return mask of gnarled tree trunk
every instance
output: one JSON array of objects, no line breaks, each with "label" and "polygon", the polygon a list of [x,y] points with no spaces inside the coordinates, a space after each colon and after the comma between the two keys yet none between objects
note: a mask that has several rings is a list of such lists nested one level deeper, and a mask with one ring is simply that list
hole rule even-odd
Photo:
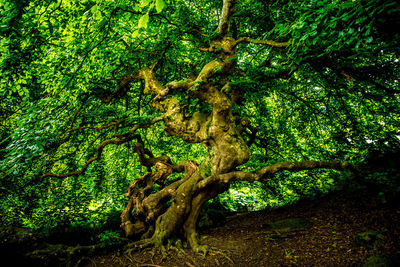
[{"label": "gnarled tree trunk", "polygon": [[[317,168],[345,169],[349,164],[338,162],[311,161],[295,162],[283,162],[252,172],[236,171],[236,167],[247,162],[250,156],[249,146],[241,136],[246,127],[255,135],[256,129],[250,125],[248,119],[238,117],[231,109],[240,104],[244,93],[239,89],[230,87],[229,76],[235,71],[237,46],[242,43],[249,43],[273,46],[283,48],[291,44],[286,42],[280,43],[269,40],[254,40],[247,38],[235,39],[229,36],[230,22],[235,9],[235,0],[224,0],[219,24],[217,28],[217,38],[211,42],[209,47],[199,49],[205,53],[214,53],[215,59],[204,65],[197,77],[183,81],[173,81],[163,85],[156,79],[157,62],[151,66],[140,69],[137,73],[123,76],[113,95],[103,99],[106,104],[116,95],[125,90],[130,82],[143,80],[145,84],[144,93],[154,95],[152,106],[164,115],[146,124],[136,125],[127,133],[105,141],[99,145],[97,155],[85,163],[81,171],[63,175],[48,173],[42,176],[64,177],[82,174],[90,163],[99,158],[105,146],[109,144],[120,144],[137,139],[135,150],[141,162],[149,171],[139,179],[132,182],[127,191],[128,203],[121,216],[122,222],[121,226],[127,237],[141,240],[133,244],[139,247],[151,245],[162,246],[170,236],[177,235],[187,240],[193,250],[202,252],[204,248],[199,244],[196,231],[196,225],[203,203],[228,189],[230,182],[237,180],[253,181],[266,179],[270,175],[283,170],[296,171]],[[208,152],[208,158],[199,165],[191,161],[174,164],[167,156],[156,157],[145,148],[140,136],[134,134],[137,129],[148,127],[157,122],[163,122],[166,134],[180,138],[184,141],[192,143],[201,143]],[[210,112],[198,111],[188,116],[184,106],[174,94],[174,90],[184,91],[191,99],[197,99],[210,107]],[[174,172],[184,172],[183,178],[170,184],[165,183],[167,177]],[[161,186],[158,192],[152,193],[155,182]],[[157,171],[152,171],[153,165]]]},{"label": "gnarled tree trunk", "polygon": [[[241,92],[230,89],[228,76],[233,73],[236,63],[236,48],[239,43],[252,41],[248,39],[237,40],[228,36],[231,17],[234,11],[235,1],[231,0],[225,0],[218,30],[219,38],[210,43],[210,47],[201,51],[214,53],[216,58],[205,65],[196,78],[185,82],[171,82],[164,86],[159,83],[155,76],[156,64],[149,68],[142,69],[133,79],[143,79],[145,83],[145,93],[156,94],[152,104],[157,110],[164,113],[163,119],[166,133],[180,138],[187,142],[203,144],[209,153],[208,158],[198,166],[193,162],[182,162],[178,166],[166,161],[165,157],[161,160],[155,160],[152,156],[147,159],[142,151],[136,150],[142,163],[146,165],[146,161],[158,162],[158,171],[147,173],[129,186],[127,195],[130,199],[127,206],[122,215],[122,227],[128,237],[140,238],[156,245],[162,245],[170,235],[179,235],[187,240],[193,250],[198,251],[205,249],[198,242],[196,230],[196,224],[202,207],[205,202],[227,189],[231,181],[240,179],[251,181],[263,179],[269,174],[282,170],[297,170],[317,168],[330,168],[343,169],[348,165],[338,162],[303,162],[297,163],[285,162],[263,168],[257,172],[251,173],[234,171],[236,167],[247,162],[250,155],[248,146],[241,136],[241,132],[245,127],[249,127],[248,120],[237,118],[233,115],[232,107],[240,101]],[[184,109],[179,100],[170,93],[174,90],[186,90],[191,97],[196,98],[211,106],[212,111],[208,113],[197,112],[188,117],[184,113]],[[154,183],[164,179],[174,171],[184,170],[185,174],[184,178],[162,188],[159,192],[150,194]],[[264,41],[260,43],[269,45],[284,46],[289,44]],[[171,205],[166,207],[166,201],[170,201]],[[135,214],[130,214],[135,208]],[[139,141],[139,146],[144,146]],[[142,185],[137,188],[138,183]]]}]

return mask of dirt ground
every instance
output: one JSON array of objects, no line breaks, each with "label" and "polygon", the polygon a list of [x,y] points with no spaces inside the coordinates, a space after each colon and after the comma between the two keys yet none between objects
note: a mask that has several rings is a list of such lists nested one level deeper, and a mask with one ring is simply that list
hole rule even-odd
[{"label": "dirt ground", "polygon": [[[121,251],[95,257],[87,260],[87,266],[190,266],[303,266],[360,266],[367,261],[368,257],[377,254],[383,255],[391,259],[395,264],[400,262],[400,206],[384,203],[376,197],[372,197],[367,194],[347,194],[338,193],[316,200],[310,200],[302,201],[294,206],[270,211],[239,213],[228,217],[225,226],[201,231],[201,237],[202,243],[212,247],[212,251],[205,256],[194,253],[188,249],[182,251],[168,250],[168,257],[162,258],[160,253],[154,254],[150,249],[133,253],[129,255]],[[284,234],[270,232],[262,224],[288,218],[295,218],[306,219],[312,223],[312,227],[308,229]],[[355,234],[372,230],[378,231],[384,234],[384,243],[377,248],[369,249],[355,244],[354,239]]]}]

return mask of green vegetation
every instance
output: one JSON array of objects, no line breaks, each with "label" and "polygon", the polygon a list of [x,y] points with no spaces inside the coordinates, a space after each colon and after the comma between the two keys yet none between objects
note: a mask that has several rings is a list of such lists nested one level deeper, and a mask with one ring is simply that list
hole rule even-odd
[{"label": "green vegetation", "polygon": [[[205,0],[188,1],[176,0],[56,0],[0,0],[0,225],[24,227],[39,230],[56,240],[61,238],[70,242],[80,239],[87,243],[118,244],[122,211],[125,234],[134,239],[149,240],[159,246],[185,226],[185,236],[194,250],[204,249],[191,237],[204,202],[231,210],[256,210],[278,207],[358,184],[375,190],[370,197],[397,197],[400,192],[398,161],[400,157],[400,33],[400,4],[394,0],[315,1]],[[169,186],[183,195],[182,199],[172,194],[163,198],[156,194]],[[188,208],[173,218],[181,204]]]}]

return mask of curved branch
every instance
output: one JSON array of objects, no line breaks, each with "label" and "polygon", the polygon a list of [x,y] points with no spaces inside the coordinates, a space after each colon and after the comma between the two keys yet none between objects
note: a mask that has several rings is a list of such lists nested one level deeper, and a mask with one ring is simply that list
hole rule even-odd
[{"label": "curved branch", "polygon": [[338,161],[337,159],[333,161],[303,161],[297,162],[287,161],[281,162],[268,166],[264,167],[259,170],[255,172],[259,177],[258,181],[259,180],[266,179],[269,175],[273,175],[278,172],[286,170],[292,172],[296,172],[304,170],[318,169],[322,168],[323,169],[329,169],[344,170],[352,168],[352,165],[347,162]]},{"label": "curved branch", "polygon": [[[144,143],[140,135],[135,135],[134,138],[137,139],[137,143],[135,144],[134,149],[137,154],[139,158],[139,162],[144,166],[147,168],[148,172],[151,172],[151,167],[157,163],[160,162],[171,167],[171,169],[174,169],[173,166],[172,162],[169,156],[165,155],[157,157],[155,157],[151,151],[147,149],[144,148]],[[148,157],[145,156],[148,155]]]},{"label": "curved branch", "polygon": [[130,141],[129,139],[125,139],[125,140],[117,138],[113,139],[109,139],[102,142],[97,148],[97,155],[91,158],[87,161],[86,162],[81,169],[81,170],[68,173],[64,174],[57,174],[49,172],[42,175],[40,179],[39,178],[39,182],[42,182],[44,178],[49,177],[64,178],[72,176],[77,176],[85,173],[88,167],[91,163],[100,159],[103,151],[106,146],[110,144],[120,145],[121,144]]},{"label": "curved branch", "polygon": [[239,180],[252,182],[257,181],[262,181],[271,176],[281,171],[285,171],[296,172],[304,170],[321,169],[351,170],[355,168],[349,163],[335,160],[333,161],[301,161],[297,162],[287,161],[279,162],[275,164],[266,166],[256,171],[252,172],[237,171],[213,176],[208,177],[208,178],[201,181],[196,185],[196,190],[200,190],[214,183],[218,182],[222,182],[226,184],[230,183],[232,181],[237,181]]},{"label": "curved branch", "polygon": [[89,165],[95,161],[99,160],[105,147],[111,144],[118,145],[128,142],[134,139],[133,133],[139,128],[143,128],[145,129],[154,124],[162,120],[162,117],[157,117],[148,123],[135,125],[129,132],[121,135],[117,135],[112,139],[108,139],[102,142],[97,148],[97,154],[93,157],[86,161],[86,163],[82,166],[81,170],[68,173],[64,174],[57,174],[50,172],[44,174],[40,177],[39,182],[42,182],[44,178],[49,177],[64,178],[72,176],[76,176],[81,175],[85,173]]}]

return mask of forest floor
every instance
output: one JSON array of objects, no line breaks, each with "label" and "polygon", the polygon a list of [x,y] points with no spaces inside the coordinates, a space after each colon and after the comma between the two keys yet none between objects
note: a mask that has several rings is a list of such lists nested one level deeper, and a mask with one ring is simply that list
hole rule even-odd
[{"label": "forest floor", "polygon": [[[164,258],[158,253],[154,254],[149,250],[133,253],[129,256],[121,251],[95,257],[87,261],[87,266],[186,266],[313,266],[361,266],[371,256],[378,254],[388,257],[395,263],[400,263],[400,206],[384,204],[376,197],[372,197],[366,194],[351,194],[335,193],[316,200],[304,200],[293,206],[267,211],[240,213],[227,217],[227,223],[223,226],[201,231],[201,242],[214,249],[205,256],[194,253],[186,248],[183,253],[172,250],[168,251],[168,257]],[[266,223],[289,218],[305,219],[312,223],[310,228],[291,232],[280,233],[272,232],[265,227]],[[353,238],[358,234],[366,231],[380,231],[384,236],[383,243],[373,248],[368,248],[356,245]]]}]

